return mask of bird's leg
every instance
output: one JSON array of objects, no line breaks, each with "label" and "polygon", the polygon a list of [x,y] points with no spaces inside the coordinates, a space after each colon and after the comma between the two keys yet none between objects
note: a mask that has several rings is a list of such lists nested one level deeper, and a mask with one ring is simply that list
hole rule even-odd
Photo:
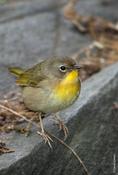
[{"label": "bird's leg", "polygon": [[48,144],[52,149],[51,141],[52,142],[53,142],[52,138],[48,135],[44,129],[43,122],[42,121],[41,114],[39,114],[40,124],[41,132],[37,131],[38,134],[42,137],[46,144],[47,142]]},{"label": "bird's leg", "polygon": [[57,112],[54,116],[57,122],[58,122],[59,128],[61,130],[63,130],[64,134],[64,141],[67,137],[69,132],[67,127],[64,123],[60,118],[60,117],[58,113]]},{"label": "bird's leg", "polygon": [[29,123],[27,125],[25,129],[26,133],[25,132],[25,136],[29,136],[32,126],[32,122],[38,117],[36,116],[35,116],[31,118]]},{"label": "bird's leg", "polygon": [[25,130],[26,130],[25,136],[27,136],[25,137],[29,136],[31,130],[33,118],[32,117],[31,122],[28,123]]}]

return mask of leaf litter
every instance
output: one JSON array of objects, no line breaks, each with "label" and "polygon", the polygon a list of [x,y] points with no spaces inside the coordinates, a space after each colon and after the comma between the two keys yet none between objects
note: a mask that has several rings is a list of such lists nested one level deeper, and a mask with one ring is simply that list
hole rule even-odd
[{"label": "leaf litter", "polygon": [[71,56],[75,59],[82,65],[83,69],[80,70],[81,75],[81,79],[84,80],[88,78],[95,73],[98,72],[105,67],[106,67],[118,61],[118,23],[114,23],[112,22],[97,16],[83,16],[77,12],[76,7],[77,1],[79,4],[79,0],[69,0],[67,4],[65,6],[63,10],[63,12],[65,19],[69,20],[78,30],[78,32],[80,32],[84,34],[86,33],[90,35],[93,40],[93,41],[90,45],[74,54]]}]

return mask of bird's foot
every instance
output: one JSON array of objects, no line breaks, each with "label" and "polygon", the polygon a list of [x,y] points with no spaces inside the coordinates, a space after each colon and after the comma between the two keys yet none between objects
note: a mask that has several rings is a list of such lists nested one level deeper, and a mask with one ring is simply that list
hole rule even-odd
[{"label": "bird's foot", "polygon": [[59,124],[59,129],[63,131],[64,133],[64,139],[65,141],[68,135],[69,131],[67,127],[64,123],[64,122],[60,120],[58,124]]},{"label": "bird's foot", "polygon": [[48,135],[44,129],[43,122],[42,121],[41,114],[39,114],[40,124],[41,131],[42,132],[38,131],[37,132],[43,139],[45,143],[48,143],[49,147],[52,148],[51,142],[53,142],[52,138]]},{"label": "bird's foot", "polygon": [[31,131],[32,123],[30,123],[34,120],[30,120],[32,121],[27,124],[29,125],[27,125],[25,130],[26,130],[25,136],[27,137],[27,135],[28,137]]},{"label": "bird's foot", "polygon": [[52,138],[45,132],[43,131],[44,132],[37,131],[37,133],[41,136],[45,143],[48,143],[49,147],[52,148],[51,142],[53,142]]},{"label": "bird's foot", "polygon": [[67,127],[64,123],[57,114],[56,116],[55,114],[55,118],[58,123],[57,124],[59,125],[59,129],[63,131],[64,135],[64,139],[65,141],[68,135],[69,131]]}]

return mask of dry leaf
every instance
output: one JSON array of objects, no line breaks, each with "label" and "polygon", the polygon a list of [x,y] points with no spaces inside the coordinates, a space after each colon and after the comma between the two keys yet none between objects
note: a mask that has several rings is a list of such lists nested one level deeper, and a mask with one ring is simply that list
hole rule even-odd
[{"label": "dry leaf", "polygon": [[118,103],[116,102],[114,102],[113,107],[113,109],[118,110]]},{"label": "dry leaf", "polygon": [[[0,109],[0,132],[9,132],[15,130],[20,132],[21,133],[25,133],[25,128],[20,127],[19,125],[24,122],[26,122],[23,119],[15,115],[10,112],[3,109]],[[13,94],[10,91],[5,97],[5,99],[3,98],[4,99],[0,101],[1,104],[9,108],[10,108],[19,113],[26,116],[28,119],[32,119],[33,117],[34,121],[38,121],[37,122],[39,121],[38,114],[38,113],[27,110],[25,106],[24,107],[24,103],[21,100],[21,96],[19,99],[16,93],[15,95],[17,96],[10,96],[12,97],[10,100],[9,95],[10,93]],[[7,99],[7,95],[8,96],[8,100],[5,100]]]},{"label": "dry leaf", "polygon": [[98,39],[101,35],[101,34],[106,33],[117,33],[118,35],[118,29],[117,24],[112,23],[112,22],[105,19],[101,18],[97,16],[83,16],[78,13],[80,12],[77,12],[75,7],[77,2],[79,1],[75,0],[69,0],[69,1],[65,6],[63,11],[64,15],[64,17],[72,22],[72,24],[73,24],[77,27],[80,32],[86,32],[90,33],[90,34],[94,39]]},{"label": "dry leaf", "polygon": [[7,153],[16,152],[14,150],[7,147],[6,146],[5,142],[0,141],[0,155],[3,154]]}]

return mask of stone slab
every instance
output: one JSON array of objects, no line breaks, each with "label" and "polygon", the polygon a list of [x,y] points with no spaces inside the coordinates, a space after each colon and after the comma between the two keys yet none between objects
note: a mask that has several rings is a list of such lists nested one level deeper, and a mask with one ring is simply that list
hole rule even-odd
[{"label": "stone slab", "polygon": [[[62,10],[64,1],[44,0],[36,1],[38,0],[28,0],[22,1],[7,1],[3,4],[0,5],[0,92],[3,94],[15,88],[14,79],[8,74],[7,67],[16,65],[24,67],[28,67],[33,64],[35,64],[45,57],[55,55],[69,55],[88,45],[91,40],[88,36],[78,34],[69,22],[63,19]],[[116,111],[111,110],[113,103],[118,100],[118,69],[117,71],[118,64],[115,64],[96,75],[92,77],[84,83],[83,83],[81,95],[77,102],[71,107],[63,112],[62,113],[62,117],[68,125],[70,132],[69,138],[67,139],[67,143],[71,146],[78,152],[90,171],[92,175],[109,175],[113,174],[113,155],[118,155],[117,140],[117,133],[118,119]],[[53,175],[63,175],[74,174],[72,175],[82,174],[82,169],[79,164],[68,150],[67,150],[61,145],[55,141],[53,145],[53,151],[48,148],[37,135],[33,132],[30,137],[27,138],[22,135],[11,133],[8,135],[4,135],[7,141],[9,147],[13,147],[16,151],[12,153],[0,156],[0,175]],[[110,2],[107,6],[103,6],[103,0],[81,0],[77,5],[77,10],[84,15],[100,15],[108,19],[116,21],[118,20],[118,0],[107,1]],[[62,133],[58,131],[55,125],[48,118],[43,120],[47,128],[58,136],[62,137]]]},{"label": "stone slab", "polygon": [[[73,147],[80,156],[84,162],[91,173],[91,175],[109,175],[113,173],[113,155],[117,156],[118,152],[118,142],[117,137],[118,129],[118,112],[113,109],[113,103],[118,101],[118,63],[105,69],[99,73],[93,76],[82,84],[82,89],[80,97],[71,107],[63,111],[62,111],[61,115],[68,127],[70,132],[67,142],[71,147]],[[32,135],[27,138],[12,132],[8,137],[8,145],[13,147],[16,151],[14,153],[6,154],[0,156],[0,175],[45,175],[65,175],[69,174],[78,175],[76,174],[82,175],[83,170],[75,158],[70,151],[69,151],[63,146],[55,141],[53,145],[53,150],[43,143],[39,137],[33,132]],[[56,126],[52,123],[48,116],[44,121],[45,127],[50,131],[54,133],[59,137],[62,137],[62,133],[57,130]],[[118,169],[115,170],[118,172]]]},{"label": "stone slab", "polygon": [[[70,22],[64,19],[62,12],[63,7],[66,1],[42,0],[29,0],[21,1],[23,0],[13,1],[7,1],[2,0],[6,3],[0,4],[0,91],[8,92],[14,87],[13,83],[13,79],[9,75],[7,70],[9,66],[15,66],[30,67],[30,65],[36,64],[44,58],[49,57],[53,55],[70,55],[74,53],[78,52],[78,50],[87,46],[91,42],[91,38],[87,35],[82,35],[75,30]],[[118,1],[114,0],[106,6],[103,5],[103,0],[99,1],[100,0],[85,0],[85,1],[81,0],[77,5],[77,9],[81,14],[86,15],[100,15],[113,20],[117,20],[117,13]]]}]

